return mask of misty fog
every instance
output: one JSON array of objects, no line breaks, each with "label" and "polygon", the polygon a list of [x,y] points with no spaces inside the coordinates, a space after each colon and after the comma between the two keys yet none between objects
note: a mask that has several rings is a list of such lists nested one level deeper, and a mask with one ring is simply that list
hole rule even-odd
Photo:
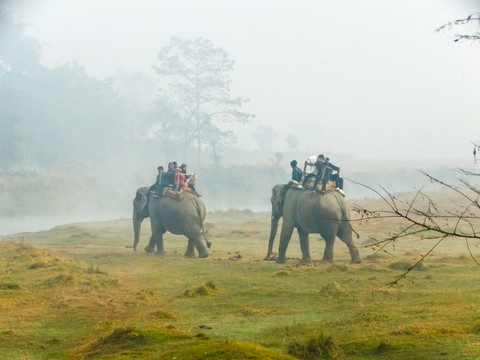
[{"label": "misty fog", "polygon": [[475,125],[478,115],[480,42],[455,42],[455,29],[435,32],[440,26],[478,11],[476,2],[395,2],[366,1],[361,5],[348,1],[335,5],[310,0],[297,8],[291,2],[233,3],[214,1],[165,2],[141,1],[135,7],[126,1],[111,2],[73,1],[67,6],[60,1],[0,2],[0,211],[0,234],[48,229],[60,224],[132,217],[132,202],[137,188],[154,184],[157,166],[173,161],[188,164],[189,172],[196,174],[197,188],[209,212],[233,208],[270,211],[271,186],[291,180],[290,160],[296,159],[301,167],[310,155],[326,154],[342,171],[348,200],[378,196],[369,187],[400,193],[420,189],[437,192],[439,184],[431,183],[418,169],[455,186],[463,176],[454,170],[458,168],[479,172],[471,151],[479,140]]}]

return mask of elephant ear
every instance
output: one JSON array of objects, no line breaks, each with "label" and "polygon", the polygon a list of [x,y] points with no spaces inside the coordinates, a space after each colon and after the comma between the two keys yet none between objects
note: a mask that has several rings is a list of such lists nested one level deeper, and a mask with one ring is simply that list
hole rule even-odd
[{"label": "elephant ear", "polygon": [[149,189],[148,187],[142,187],[144,188],[140,188],[137,190],[135,198],[133,202],[134,206],[138,213],[142,213],[146,210],[146,206],[148,202],[148,198],[147,196]]},{"label": "elephant ear", "polygon": [[272,190],[272,203],[274,204],[278,204],[282,203],[283,199],[282,200],[281,192],[283,188],[284,185],[276,185]]}]

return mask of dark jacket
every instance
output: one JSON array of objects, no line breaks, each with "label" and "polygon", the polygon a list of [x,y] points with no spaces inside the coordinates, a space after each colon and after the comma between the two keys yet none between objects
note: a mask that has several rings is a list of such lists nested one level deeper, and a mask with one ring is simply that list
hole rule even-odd
[{"label": "dark jacket", "polygon": [[292,171],[292,180],[294,180],[300,182],[302,177],[302,171],[297,165]]},{"label": "dark jacket", "polygon": [[317,177],[321,177],[324,170],[325,168],[324,178],[329,180],[332,173],[332,171],[338,171],[339,169],[340,168],[327,161],[321,162],[316,161],[315,166],[318,168]]}]

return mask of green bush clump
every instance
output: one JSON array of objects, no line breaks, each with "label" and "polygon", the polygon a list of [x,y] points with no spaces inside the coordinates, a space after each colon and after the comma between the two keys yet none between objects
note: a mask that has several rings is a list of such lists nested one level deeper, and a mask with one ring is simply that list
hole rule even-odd
[{"label": "green bush clump", "polygon": [[14,283],[0,283],[0,290],[20,290],[20,286],[18,284]]},{"label": "green bush clump", "polygon": [[326,337],[323,333],[315,333],[311,336],[303,341],[295,340],[290,341],[287,345],[287,350],[288,354],[292,355],[299,359],[309,360],[320,359],[335,359],[340,355],[341,351],[339,347],[334,342],[331,336]]},{"label": "green bush clump", "polygon": [[216,290],[216,284],[211,280],[206,283],[201,285],[198,287],[194,289],[186,289],[183,295],[186,297],[190,297],[205,296],[209,295],[212,290]]}]

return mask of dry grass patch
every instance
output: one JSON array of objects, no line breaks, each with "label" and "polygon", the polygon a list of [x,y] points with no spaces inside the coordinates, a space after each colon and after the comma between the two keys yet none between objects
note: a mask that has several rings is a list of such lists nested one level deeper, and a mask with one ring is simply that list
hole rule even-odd
[{"label": "dry grass patch", "polygon": [[213,291],[217,290],[217,285],[212,281],[211,280],[193,289],[187,289],[183,294],[183,296],[191,298],[201,296],[206,296],[211,295]]},{"label": "dry grass patch", "polygon": [[165,360],[177,359],[188,360],[228,359],[237,360],[251,359],[274,360],[294,360],[294,358],[263,347],[257,344],[229,340],[225,341],[213,340],[202,332],[192,337],[172,328],[140,329],[132,327],[121,327],[115,329],[110,333],[78,348],[70,352],[70,357],[74,359],[122,359],[143,358]]}]

